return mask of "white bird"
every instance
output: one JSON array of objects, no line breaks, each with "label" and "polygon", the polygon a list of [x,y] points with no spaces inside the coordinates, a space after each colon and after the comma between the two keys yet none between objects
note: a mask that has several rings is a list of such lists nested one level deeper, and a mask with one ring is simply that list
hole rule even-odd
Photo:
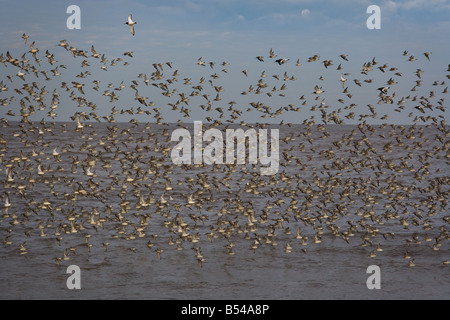
[{"label": "white bird", "polygon": [[343,88],[346,80],[348,80],[344,78],[341,72],[340,78],[341,84],[342,82],[342,86]]},{"label": "white bird", "polygon": [[9,208],[11,205],[10,198],[9,200],[9,196],[6,192],[5,194],[5,202],[4,206],[5,208]]},{"label": "white bird", "polygon": [[130,28],[131,34],[134,36],[135,35],[134,26],[137,22],[133,21],[132,18],[132,14],[130,14],[128,18],[128,21],[124,23],[127,24],[128,24]]},{"label": "white bird", "polygon": [[22,70],[22,69],[18,71],[17,75],[23,80],[25,80],[24,77],[25,74]]},{"label": "white bird", "polygon": [[39,164],[38,167],[38,175],[44,175],[45,172],[43,170],[41,164]]},{"label": "white bird", "polygon": [[89,170],[92,168],[88,167],[89,168],[85,169],[85,174],[88,176],[94,176],[94,173],[90,171],[92,170]]},{"label": "white bird", "polygon": [[77,122],[77,129],[82,129],[84,126],[80,121],[79,117],[76,118]]}]

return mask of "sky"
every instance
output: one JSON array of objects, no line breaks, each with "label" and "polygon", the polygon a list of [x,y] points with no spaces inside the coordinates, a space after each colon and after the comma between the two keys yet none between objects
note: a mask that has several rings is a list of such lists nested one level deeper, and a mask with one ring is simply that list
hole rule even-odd
[{"label": "sky", "polygon": [[[235,108],[243,111],[238,121],[257,122],[301,122],[313,116],[320,121],[321,113],[310,109],[317,105],[326,105],[329,112],[340,109],[342,117],[351,123],[359,119],[343,116],[350,113],[369,114],[368,104],[376,106],[378,117],[368,119],[377,123],[384,114],[389,114],[388,122],[409,124],[413,118],[423,114],[413,107],[419,104],[409,101],[401,112],[394,112],[396,101],[409,95],[428,96],[432,89],[436,95],[430,100],[433,104],[447,95],[442,93],[446,86],[450,47],[450,0],[406,0],[400,1],[338,0],[246,0],[82,1],[20,1],[0,0],[0,52],[5,56],[7,51],[15,58],[20,59],[23,53],[33,63],[29,45],[33,40],[40,50],[38,55],[42,61],[40,68],[48,71],[63,63],[68,69],[58,68],[62,75],[48,80],[27,73],[24,81],[17,77],[18,67],[0,65],[0,79],[9,89],[0,93],[0,99],[7,99],[8,105],[0,107],[0,117],[10,120],[20,120],[20,95],[12,90],[34,81],[47,88],[49,101],[53,90],[61,91],[61,82],[77,81],[84,84],[85,97],[97,105],[95,112],[102,116],[109,116],[113,106],[118,110],[141,107],[151,111],[148,121],[153,121],[155,107],[162,112],[166,122],[203,120],[207,115],[214,119],[221,115],[213,109],[218,107],[226,109],[230,101],[236,101]],[[159,83],[171,78],[175,70],[179,72],[178,80],[169,86],[173,93],[171,97],[163,96],[157,86],[146,86],[137,76],[142,73],[150,76],[155,70],[154,63],[162,63],[164,78]],[[82,68],[83,57],[74,57],[57,44],[63,39],[71,46],[89,51],[93,44],[97,52],[107,57],[108,71],[101,70],[101,63],[90,56],[88,60],[91,66]],[[66,120],[76,112],[92,112],[88,107],[80,108],[61,92],[61,103],[55,110],[58,116],[52,120]],[[249,111],[251,102],[264,103],[274,111],[288,105],[300,107],[301,111],[284,112],[274,117],[265,117],[260,111]],[[396,81],[389,94],[394,93],[394,105],[376,104],[379,100],[377,88],[385,85],[391,77]],[[67,29],[67,20],[72,15],[65,11],[71,4],[80,7],[80,29]],[[381,29],[369,29],[366,23],[371,14],[366,11],[370,5],[379,5]],[[240,94],[251,86],[255,87],[264,70],[268,86],[262,94]],[[189,96],[189,104],[180,103],[179,92],[188,97],[202,78],[206,79],[200,96]],[[133,80],[139,81],[138,92],[155,105],[143,107],[135,99],[135,91],[130,86]],[[207,114],[200,106],[208,102],[201,94],[208,94],[211,101],[218,94],[214,86],[223,88],[219,101],[212,101],[212,111]],[[111,103],[102,93],[106,90],[113,91],[122,81],[126,87],[118,93],[119,99]],[[352,95],[350,99],[343,93],[339,78],[340,73],[346,73],[348,89]],[[374,58],[379,64],[367,75],[361,74],[362,66]],[[271,47],[279,58],[290,59],[281,66],[268,57]],[[414,93],[410,91],[418,79],[416,69],[423,69],[422,84]],[[129,14],[133,15],[136,33],[133,37],[126,23]],[[50,119],[45,109],[30,116],[32,120]],[[45,50],[55,55],[57,62],[54,66],[46,63]],[[448,111],[430,110],[428,114],[447,118]],[[130,63],[126,66],[120,63],[114,67],[108,64],[119,57]],[[382,73],[377,67],[385,64],[398,70]],[[316,84],[326,91],[317,99],[313,92]],[[100,89],[96,91],[91,89],[93,79],[100,81]],[[284,73],[295,77],[296,81],[283,81]],[[87,69],[92,73],[85,78],[75,78]],[[315,62],[307,62],[307,58],[317,54],[320,58]],[[179,111],[185,107],[190,109],[189,118]],[[333,65],[325,69],[323,60],[331,60]],[[126,121],[134,116],[125,113],[121,119]],[[21,37],[24,32],[29,36],[26,45]],[[431,62],[424,57],[424,52],[431,52]],[[197,62],[200,56],[207,66],[199,66]],[[347,54],[349,62],[341,59],[339,54]],[[133,58],[122,55],[128,51],[133,51]],[[283,83],[288,87],[283,93],[279,91]],[[256,56],[265,56],[264,62],[257,61]],[[173,112],[171,105],[178,103],[178,110]],[[355,78],[363,82],[361,87],[354,83]],[[192,85],[183,84],[188,77]],[[413,55],[417,61],[407,61]],[[214,62],[214,68],[209,68],[209,62]],[[340,63],[343,70],[335,70]],[[224,122],[231,113],[225,113]],[[277,90],[267,94],[274,86]],[[297,58],[302,65],[296,66]],[[164,63],[171,62],[172,68]],[[402,76],[393,75],[398,71]],[[247,77],[242,71],[247,69]],[[337,102],[341,97],[345,102]],[[346,110],[350,104],[356,105]],[[6,79],[9,74],[13,80]],[[208,80],[214,80],[210,86]]]}]

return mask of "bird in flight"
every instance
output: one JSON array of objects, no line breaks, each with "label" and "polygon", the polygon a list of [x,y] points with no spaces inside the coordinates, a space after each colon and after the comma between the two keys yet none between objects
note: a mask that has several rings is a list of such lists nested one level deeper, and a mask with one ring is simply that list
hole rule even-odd
[{"label": "bird in flight", "polygon": [[128,24],[130,28],[130,31],[133,36],[135,35],[134,26],[137,22],[133,21],[132,18],[132,14],[130,14],[128,18],[128,21],[124,23],[127,24]]},{"label": "bird in flight", "polygon": [[380,91],[380,93],[382,93],[386,94],[389,88],[390,87],[379,87],[381,88],[376,89]]},{"label": "bird in flight", "polygon": [[289,59],[277,59],[275,62],[279,64],[280,65],[281,65],[287,62]]}]

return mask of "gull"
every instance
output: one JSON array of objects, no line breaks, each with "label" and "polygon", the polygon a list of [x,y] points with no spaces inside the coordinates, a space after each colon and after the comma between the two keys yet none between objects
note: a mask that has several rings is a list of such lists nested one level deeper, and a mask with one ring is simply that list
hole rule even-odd
[{"label": "gull", "polygon": [[128,25],[129,25],[131,34],[134,36],[135,35],[134,26],[137,22],[133,21],[132,20],[132,14],[130,14],[128,18],[128,21],[124,23]]}]

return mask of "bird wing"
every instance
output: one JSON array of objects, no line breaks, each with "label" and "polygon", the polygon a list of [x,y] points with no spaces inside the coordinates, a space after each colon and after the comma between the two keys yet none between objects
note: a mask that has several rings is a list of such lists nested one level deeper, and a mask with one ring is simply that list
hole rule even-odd
[{"label": "bird wing", "polygon": [[135,35],[134,26],[133,25],[129,25],[131,34],[134,36]]}]

